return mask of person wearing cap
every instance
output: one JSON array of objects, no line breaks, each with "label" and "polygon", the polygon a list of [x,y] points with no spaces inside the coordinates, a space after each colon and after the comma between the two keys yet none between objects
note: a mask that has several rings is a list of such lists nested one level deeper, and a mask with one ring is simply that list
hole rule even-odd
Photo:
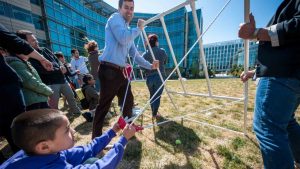
[{"label": "person wearing cap", "polygon": [[[168,57],[164,49],[163,48],[159,48],[158,36],[155,34],[150,34],[148,37],[149,44],[152,49],[154,56],[156,60],[159,60],[160,66],[159,64],[159,69],[161,73],[163,78],[165,78],[166,77],[165,66]],[[150,93],[150,98],[152,98],[154,94],[155,94],[162,84],[162,81],[157,70],[147,70],[146,73],[146,83]],[[162,87],[151,101],[151,105],[152,115],[153,118],[157,118],[161,116],[158,113],[158,111],[160,104],[161,95],[163,91],[164,87]],[[144,55],[142,55],[144,59],[152,63],[153,59],[148,46],[148,50],[142,54]]]},{"label": "person wearing cap", "polygon": [[[103,54],[99,56],[100,66],[98,73],[101,84],[100,92],[100,96],[99,103],[96,109],[93,126],[92,138],[102,135],[102,129],[105,117],[108,112],[110,106],[113,99],[116,95],[122,99],[126,98],[123,110],[123,117],[129,116],[129,119],[132,115],[133,101],[134,100],[130,84],[128,86],[129,80],[127,79],[128,75],[124,76],[124,71],[123,71],[127,64],[126,61],[128,55],[132,57],[135,62],[142,67],[148,69],[154,69],[158,68],[159,62],[154,60],[152,65],[143,58],[139,54],[134,43],[134,39],[140,35],[141,31],[144,27],[144,20],[139,19],[136,28],[130,28],[129,24],[133,17],[134,7],[134,0],[119,0],[118,12],[113,13],[108,20],[105,29],[105,46],[103,50]],[[125,92],[127,94],[125,97]]]}]

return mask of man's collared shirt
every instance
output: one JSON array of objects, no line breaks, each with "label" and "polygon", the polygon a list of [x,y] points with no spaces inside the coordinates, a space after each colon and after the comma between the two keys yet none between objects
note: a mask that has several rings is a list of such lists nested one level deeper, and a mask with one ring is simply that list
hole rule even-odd
[{"label": "man's collared shirt", "polygon": [[105,45],[103,53],[100,57],[99,55],[99,62],[104,61],[108,62],[124,67],[126,66],[126,62],[128,54],[133,58],[134,62],[147,69],[151,69],[151,64],[143,58],[141,56],[137,50],[134,43],[134,39],[138,36],[139,36],[140,32],[139,28],[129,28],[128,24],[123,17],[119,12],[115,12],[117,13],[112,14],[110,18],[108,20],[105,29]]}]

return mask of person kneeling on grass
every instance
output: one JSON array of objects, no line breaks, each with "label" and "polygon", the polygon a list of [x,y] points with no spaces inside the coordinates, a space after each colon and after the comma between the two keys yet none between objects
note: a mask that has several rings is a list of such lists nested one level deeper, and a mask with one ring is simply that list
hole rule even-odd
[{"label": "person kneeling on grass", "polygon": [[91,143],[85,146],[79,146],[73,147],[75,142],[74,139],[74,135],[75,131],[70,127],[70,123],[65,115],[62,114],[59,110],[51,109],[36,110],[30,111],[21,114],[15,118],[12,124],[12,133],[15,144],[22,149],[1,165],[0,168],[13,169],[26,169],[51,168],[55,169],[70,168],[92,168],[90,169],[107,168],[112,169],[117,167],[122,158],[124,152],[124,148],[128,140],[134,135],[136,131],[134,127],[128,125],[124,128],[123,133],[119,140],[113,147],[103,158],[95,160],[96,155],[103,150],[120,129],[119,125],[117,123],[105,133],[99,137],[94,138]]},{"label": "person kneeling on grass", "polygon": [[[96,82],[94,78],[91,74],[84,74],[82,79],[83,83],[81,90],[85,98],[88,105],[89,111],[82,114],[83,116],[87,121],[88,122],[92,122],[95,114],[95,110],[97,105],[98,105],[99,94],[96,89],[95,86]],[[107,113],[106,117],[104,118],[109,119],[112,117],[111,113]]]}]

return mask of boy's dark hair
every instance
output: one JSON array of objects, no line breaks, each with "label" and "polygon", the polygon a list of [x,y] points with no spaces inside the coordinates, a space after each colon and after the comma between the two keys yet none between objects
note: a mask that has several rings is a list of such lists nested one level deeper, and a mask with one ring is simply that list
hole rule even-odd
[{"label": "boy's dark hair", "polygon": [[71,54],[73,54],[77,51],[79,50],[75,48],[74,48],[72,49],[71,50]]},{"label": "boy's dark hair", "polygon": [[82,79],[84,83],[84,84],[88,84],[88,81],[93,79],[93,76],[90,74],[84,74],[83,79]]},{"label": "boy's dark hair", "polygon": [[63,53],[59,51],[60,52],[55,52],[54,54],[59,60],[59,58],[63,58],[64,57]]},{"label": "boy's dark hair", "polygon": [[119,0],[118,6],[119,4],[119,10],[122,6],[124,1],[133,2],[134,4],[134,0]]},{"label": "boy's dark hair", "polygon": [[148,37],[149,42],[151,47],[155,47],[156,45],[157,40],[158,42],[158,36],[155,34],[150,34]]},{"label": "boy's dark hair", "polygon": [[15,118],[12,123],[11,129],[12,133],[12,137],[16,145],[22,149],[28,154],[35,154],[34,149],[37,144],[42,141],[51,140],[55,140],[55,134],[57,129],[61,126],[64,115],[58,110],[54,109],[38,109],[22,113]]},{"label": "boy's dark hair", "polygon": [[33,33],[31,31],[27,30],[18,30],[16,33],[16,35],[20,37],[22,39],[27,41],[27,35],[32,35]]}]

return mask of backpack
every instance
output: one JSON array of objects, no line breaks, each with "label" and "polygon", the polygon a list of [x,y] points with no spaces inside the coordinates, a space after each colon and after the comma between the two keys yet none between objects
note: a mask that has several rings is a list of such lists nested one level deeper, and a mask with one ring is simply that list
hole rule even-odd
[{"label": "backpack", "polygon": [[76,89],[76,93],[79,99],[82,109],[88,109],[89,107],[89,103],[85,96],[85,90],[83,89]]}]

